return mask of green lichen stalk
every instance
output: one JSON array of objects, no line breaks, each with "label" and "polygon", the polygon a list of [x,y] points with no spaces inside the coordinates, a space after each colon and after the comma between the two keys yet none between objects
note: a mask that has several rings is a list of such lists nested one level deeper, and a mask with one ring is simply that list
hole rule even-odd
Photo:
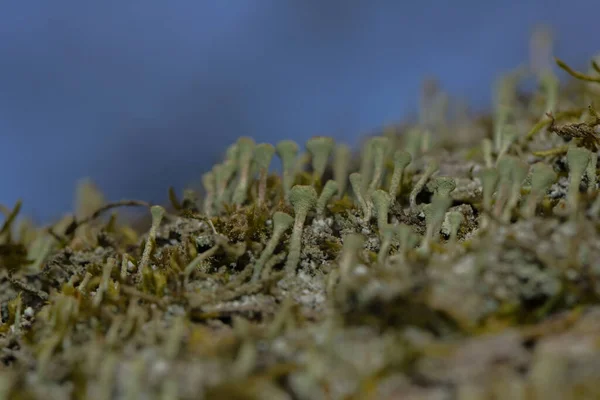
[{"label": "green lichen stalk", "polygon": [[300,259],[300,254],[302,243],[302,234],[305,221],[309,212],[316,206],[317,196],[315,189],[311,186],[295,185],[290,191],[289,200],[294,209],[295,217],[288,253],[288,257],[285,266],[285,270],[288,275],[292,275],[295,271]]},{"label": "green lichen stalk", "polygon": [[289,191],[294,183],[294,175],[296,159],[298,151],[298,145],[294,141],[288,140],[284,140],[277,143],[276,147],[276,151],[282,162],[283,173],[282,171],[283,190],[285,198],[288,199]]},{"label": "green lichen stalk", "polygon": [[313,181],[320,182],[327,165],[328,159],[334,145],[334,141],[332,138],[320,136],[312,138],[306,143],[306,149],[310,152],[312,159],[313,177]]},{"label": "green lichen stalk", "polygon": [[272,255],[276,248],[276,247],[280,242],[283,235],[292,225],[294,221],[294,218],[283,212],[275,212],[272,219],[273,223],[273,233],[266,246],[262,252],[259,258],[254,265],[253,280],[257,280],[260,278],[263,267]]}]

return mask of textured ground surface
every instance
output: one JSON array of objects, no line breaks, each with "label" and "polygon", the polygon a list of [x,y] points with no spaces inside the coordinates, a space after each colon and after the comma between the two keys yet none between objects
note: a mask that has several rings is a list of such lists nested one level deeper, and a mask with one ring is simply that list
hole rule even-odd
[{"label": "textured ground surface", "polygon": [[[540,87],[533,95],[520,95],[516,72],[500,80],[496,107],[492,116],[474,117],[455,109],[442,92],[426,87],[420,123],[386,129],[380,136],[368,138],[359,154],[322,136],[306,142],[306,153],[290,140],[271,146],[242,138],[228,149],[224,161],[204,176],[205,194],[171,192],[171,208],[151,207],[152,227],[140,233],[111,214],[119,206],[150,207],[146,203],[132,201],[107,206],[91,184],[83,184],[78,194],[80,210],[49,228],[34,227],[15,218],[19,207],[2,209],[6,219],[0,233],[0,360],[0,399],[154,399],[600,399],[600,245],[599,236],[600,201],[597,179],[597,116],[591,103],[600,103],[600,69],[586,81],[576,80],[560,89],[552,73],[532,71]],[[272,156],[282,159],[282,173],[267,173]]]}]

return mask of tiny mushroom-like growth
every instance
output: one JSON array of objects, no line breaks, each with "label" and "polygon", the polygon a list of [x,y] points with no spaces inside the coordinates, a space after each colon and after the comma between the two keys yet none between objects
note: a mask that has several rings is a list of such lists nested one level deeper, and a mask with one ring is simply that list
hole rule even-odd
[{"label": "tiny mushroom-like growth", "polygon": [[291,188],[289,195],[289,200],[295,212],[295,220],[289,246],[288,257],[286,261],[285,268],[286,273],[290,275],[294,273],[300,259],[301,241],[304,223],[309,211],[316,205],[317,197],[316,191],[313,186],[301,185],[297,185]]},{"label": "tiny mushroom-like growth", "polygon": [[425,185],[430,178],[438,169],[438,164],[436,160],[432,159],[427,165],[425,170],[413,188],[410,194],[409,200],[411,209],[415,209],[417,204],[416,203],[416,199],[418,195],[423,189]]},{"label": "tiny mushroom-like growth", "polygon": [[259,206],[264,204],[266,196],[268,172],[269,167],[275,150],[274,146],[268,143],[260,143],[254,149],[254,162],[259,175],[258,188],[258,197],[257,202]]},{"label": "tiny mushroom-like growth", "polygon": [[522,215],[527,218],[531,217],[535,214],[536,206],[549,188],[557,179],[557,174],[550,165],[542,162],[539,162],[532,165],[530,169],[531,179],[531,190],[521,210]]},{"label": "tiny mushroom-like growth", "polygon": [[399,150],[394,153],[393,159],[394,161],[394,168],[393,173],[390,184],[389,192],[394,200],[400,194],[404,172],[406,168],[412,161],[412,157],[410,153],[403,150]]},{"label": "tiny mushroom-like growth", "polygon": [[294,218],[288,214],[283,212],[278,211],[274,213],[272,218],[273,224],[273,233],[266,246],[263,250],[259,258],[254,265],[254,270],[252,279],[255,281],[260,278],[262,269],[267,261],[272,255],[278,243],[280,242],[283,235],[292,225]]},{"label": "tiny mushroom-like growth", "polygon": [[370,184],[369,183],[368,193],[369,195],[379,188],[383,174],[385,161],[385,157],[388,144],[389,140],[387,137],[379,136],[381,137],[376,137],[371,140],[371,148],[374,166],[373,173]]},{"label": "tiny mushroom-like growth", "polygon": [[335,194],[338,190],[338,183],[333,180],[328,180],[322,190],[317,202],[316,209],[317,216],[322,219],[326,206],[329,201]]},{"label": "tiny mushroom-like growth", "polygon": [[350,165],[351,151],[348,145],[344,144],[340,144],[335,147],[334,151],[333,172],[334,178],[337,183],[338,189],[337,193],[340,199],[344,194],[346,189],[348,177],[348,172]]},{"label": "tiny mushroom-like growth", "polygon": [[363,192],[363,180],[361,174],[357,172],[350,174],[349,178],[352,188],[359,203],[362,209],[363,213],[363,217],[365,221],[369,221],[371,217],[371,207],[365,196]]},{"label": "tiny mushroom-like growth", "polygon": [[282,140],[276,144],[276,151],[282,162],[283,174],[282,184],[283,184],[284,195],[287,201],[290,189],[294,182],[295,164],[298,151],[298,146],[296,142],[289,140]]},{"label": "tiny mushroom-like growth", "polygon": [[567,160],[569,172],[569,185],[567,197],[567,204],[572,211],[576,210],[579,199],[579,188],[585,171],[590,159],[590,151],[584,148],[575,146],[570,146],[567,152]]},{"label": "tiny mushroom-like growth", "polygon": [[388,217],[389,209],[392,199],[392,197],[386,192],[380,189],[374,192],[372,196],[373,204],[377,215],[378,227],[381,235],[388,223]]},{"label": "tiny mushroom-like growth", "polygon": [[238,140],[238,182],[234,192],[232,202],[239,206],[246,200],[250,177],[250,170],[254,152],[255,143],[253,139],[247,137],[243,137]]},{"label": "tiny mushroom-like growth", "polygon": [[308,140],[306,144],[306,148],[311,155],[312,160],[313,178],[314,182],[320,181],[324,173],[328,160],[329,156],[334,145],[334,141],[332,137],[318,136]]},{"label": "tiny mushroom-like growth", "polygon": [[442,197],[447,198],[449,197],[451,192],[456,188],[456,184],[454,179],[449,177],[436,177],[433,181],[431,186],[434,192],[434,196]]},{"label": "tiny mushroom-like growth", "polygon": [[150,258],[154,249],[157,231],[161,223],[166,211],[163,207],[156,205],[151,207],[150,212],[151,210],[152,221],[150,230],[147,238],[142,256],[138,266],[137,273],[140,277],[143,269],[147,267],[150,261]]}]

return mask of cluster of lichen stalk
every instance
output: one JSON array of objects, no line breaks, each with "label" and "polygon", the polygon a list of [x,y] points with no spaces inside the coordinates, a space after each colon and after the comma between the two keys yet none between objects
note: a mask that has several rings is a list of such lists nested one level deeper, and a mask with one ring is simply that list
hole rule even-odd
[{"label": "cluster of lichen stalk", "polygon": [[[86,357],[86,373],[99,377],[100,398],[108,398],[118,359],[113,351],[102,360],[100,349],[117,347],[119,341],[144,324],[139,298],[157,307],[153,310],[166,309],[163,296],[183,303],[202,291],[193,286],[207,261],[225,254],[249,261],[235,277],[223,284],[223,293],[231,294],[241,286],[252,289],[269,280],[275,267],[283,267],[278,275],[293,280],[302,265],[306,228],[312,221],[312,234],[324,225],[333,226],[341,220],[333,208],[344,209],[341,219],[355,231],[346,229],[332,266],[328,265],[327,294],[331,294],[331,286],[349,287],[355,268],[365,260],[357,255],[375,235],[373,268],[412,264],[424,266],[439,253],[457,254],[468,250],[458,242],[468,235],[494,236],[502,227],[521,220],[533,220],[541,216],[573,222],[585,215],[597,218],[600,213],[600,198],[597,194],[597,149],[586,147],[593,132],[599,119],[593,108],[577,115],[582,123],[555,127],[554,119],[571,118],[573,113],[545,114],[558,106],[558,82],[554,75],[544,71],[538,77],[545,101],[539,122],[525,135],[515,126],[517,77],[510,75],[503,80],[496,97],[492,132],[477,145],[477,166],[469,180],[477,183],[478,199],[467,207],[478,212],[467,228],[466,217],[456,205],[464,205],[453,196],[458,186],[456,177],[442,175],[443,168],[435,152],[436,130],[440,125],[442,99],[438,98],[418,123],[399,140],[393,134],[369,137],[356,156],[347,145],[336,143],[333,138],[320,136],[307,140],[303,152],[296,142],[284,139],[273,146],[244,136],[228,148],[224,160],[202,176],[204,192],[202,204],[194,204],[189,211],[178,205],[181,218],[202,222],[203,252],[195,237],[192,245],[178,244],[188,256],[183,266],[161,254],[177,267],[157,265],[158,241],[164,219],[174,217],[158,204],[150,207],[152,223],[137,259],[106,243],[113,252],[99,265],[91,266],[81,275],[74,273],[49,293],[26,283],[26,274],[8,273],[9,281],[34,298],[50,304],[29,306],[19,294],[8,304],[8,324],[1,324],[4,330],[20,337],[22,321],[41,310],[35,317],[44,323],[32,335],[36,345],[36,365],[42,378],[50,368],[52,358],[63,345],[67,349],[78,321],[86,318],[99,326],[98,320],[110,318],[111,322],[101,340],[93,341]],[[71,228],[50,230],[55,247],[42,243],[26,255],[34,261],[28,269],[44,279],[49,275],[45,261],[52,250],[69,248],[55,264],[86,247],[84,217]],[[241,210],[251,210],[267,215],[268,237],[249,244],[229,238],[230,233],[215,228]],[[171,362],[179,355],[186,316],[185,312],[170,319],[170,330],[162,335],[162,357]],[[544,126],[575,139],[568,145],[536,153],[527,148]],[[247,376],[257,356],[250,338],[242,337],[238,355],[233,364],[231,377]],[[138,392],[144,362],[141,357],[132,361],[131,384],[125,390],[133,399]],[[566,197],[550,202],[547,193],[566,169],[567,173]],[[288,315],[292,300],[289,295],[271,326],[274,331]],[[177,389],[170,380],[164,380],[164,398],[177,398]],[[14,244],[7,229],[1,228],[2,245],[7,249]],[[272,167],[275,155],[281,161],[281,171],[275,174]],[[9,227],[18,211],[18,205],[4,224]],[[10,382],[0,379],[0,395]],[[556,157],[563,157],[564,167],[557,167]],[[424,217],[424,230],[414,227]],[[588,194],[582,195],[581,188],[585,182]],[[593,123],[584,122],[586,118],[596,118]],[[91,248],[101,247],[96,239]],[[178,298],[173,288],[182,289]],[[127,306],[126,315],[118,314]],[[133,246],[133,253],[142,246]]]},{"label": "cluster of lichen stalk", "polygon": [[[254,279],[259,279],[263,267],[288,229],[292,228],[285,268],[287,275],[293,275],[300,261],[303,228],[308,217],[322,219],[328,214],[327,205],[333,199],[351,195],[362,214],[362,223],[368,226],[375,217],[381,243],[378,257],[382,261],[386,260],[392,239],[399,239],[404,252],[417,243],[422,254],[427,254],[432,242],[438,241],[441,224],[445,221],[449,224],[450,242],[455,243],[464,217],[459,211],[448,211],[452,203],[451,194],[456,185],[453,177],[437,176],[438,166],[434,159],[428,161],[415,184],[409,185],[408,204],[399,204],[413,211],[418,209],[417,197],[426,186],[433,191],[430,203],[422,206],[426,220],[426,231],[419,244],[411,227],[401,223],[389,223],[389,208],[400,201],[408,170],[414,157],[409,151],[401,149],[390,154],[389,137],[377,136],[369,139],[364,147],[359,171],[351,172],[351,152],[345,144],[336,145],[330,137],[312,137],[305,145],[312,164],[312,185],[294,184],[294,179],[301,171],[303,157],[299,155],[299,147],[294,141],[284,140],[273,146],[269,144],[256,145],[251,138],[242,138],[228,150],[226,160],[204,175],[203,179],[205,190],[204,211],[208,217],[222,213],[226,204],[231,203],[238,207],[250,204],[246,197],[252,183],[256,183],[256,207],[266,206],[266,191],[269,166],[274,153],[278,155],[282,163],[280,200],[290,204],[294,211],[294,217],[283,211],[275,211],[272,216],[273,226],[272,236],[254,264]],[[494,152],[491,140],[485,139],[482,146],[485,159],[491,160],[490,165],[481,169],[478,174],[482,187],[482,223],[484,227],[492,221],[510,222],[516,211],[524,217],[532,217],[548,189],[557,180],[557,175],[550,164],[539,162],[529,165],[517,156],[507,154],[502,145]],[[587,149],[573,145],[569,147],[567,154],[569,173],[569,193],[564,212],[576,213],[580,183],[585,174],[590,188],[594,186],[596,172],[594,154]],[[331,166],[332,178],[321,183],[330,158],[334,158]],[[530,193],[523,197],[521,193],[526,183]],[[390,172],[385,165],[390,161],[393,166]],[[348,181],[352,192],[345,193]]]},{"label": "cluster of lichen stalk", "polygon": [[[447,223],[450,243],[455,243],[464,217],[459,211],[448,211],[453,202],[452,193],[456,186],[454,178],[438,175],[438,163],[435,158],[427,158],[420,171],[413,167],[415,160],[424,155],[423,149],[431,147],[431,133],[425,123],[408,133],[406,148],[395,150],[387,136],[369,137],[361,151],[358,171],[353,171],[352,154],[348,146],[334,143],[331,137],[313,137],[305,143],[306,153],[300,154],[300,145],[290,140],[282,140],[274,146],[267,143],[257,144],[250,138],[241,138],[228,149],[225,160],[203,176],[205,193],[204,212],[208,217],[218,216],[226,210],[227,204],[240,207],[252,204],[257,207],[273,207],[275,201],[283,201],[293,208],[294,216],[280,210],[272,213],[273,229],[272,236],[254,264],[253,280],[259,279],[263,268],[288,229],[292,229],[288,245],[285,269],[287,276],[294,275],[301,257],[302,234],[307,218],[323,219],[327,216],[329,203],[346,195],[352,198],[362,214],[362,223],[368,227],[374,217],[380,238],[379,260],[383,262],[388,256],[392,239],[400,242],[398,257],[416,244],[421,255],[430,253],[432,243],[438,241],[442,224]],[[536,132],[520,137],[510,121],[513,113],[518,76],[508,75],[501,83],[496,100],[493,138],[482,140],[481,152],[485,164],[476,174],[482,189],[480,228],[485,229],[496,223],[509,223],[515,217],[532,218],[549,189],[557,180],[558,176],[551,164],[539,160],[531,165],[511,150],[517,148],[523,151]],[[560,216],[577,214],[579,200],[579,188],[585,175],[589,192],[595,190],[597,154],[573,142],[566,150],[569,184],[567,197],[554,208],[553,213]],[[389,222],[389,212],[392,205],[408,208],[409,212],[424,211],[427,229],[419,241],[409,225]],[[271,161],[276,153],[282,164],[279,198],[267,200],[267,183]],[[552,110],[557,104],[558,81],[554,75],[546,71],[538,76],[546,98],[545,110]],[[312,175],[310,184],[297,184],[297,179],[310,158]],[[434,193],[429,204],[418,204],[417,198],[426,187]],[[409,179],[417,172],[421,172],[414,183]],[[331,178],[322,183],[326,170]],[[544,116],[541,121],[547,124],[549,118]],[[352,192],[346,193],[348,181]],[[253,199],[248,199],[248,193],[253,193]],[[408,187],[409,193],[401,193]]]}]

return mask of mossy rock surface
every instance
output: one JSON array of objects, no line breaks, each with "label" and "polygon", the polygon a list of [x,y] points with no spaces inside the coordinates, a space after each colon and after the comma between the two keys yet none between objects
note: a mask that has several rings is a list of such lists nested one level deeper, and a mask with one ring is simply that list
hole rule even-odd
[{"label": "mossy rock surface", "polygon": [[[349,159],[347,148],[324,138],[312,140],[307,153],[288,140],[276,147],[286,166],[284,178],[264,168],[274,149],[264,144],[269,154],[256,162],[253,158],[254,142],[247,138],[230,148],[225,160],[204,177],[205,193],[185,192],[182,200],[170,189],[171,207],[165,210],[142,201],[107,202],[89,181],[77,191],[78,210],[50,227],[37,227],[19,218],[20,204],[0,210],[5,215],[0,234],[0,399],[471,399],[583,399],[600,397],[600,194],[596,178],[598,114],[580,99],[600,104],[597,75],[585,76],[560,64],[581,81],[549,88],[556,81],[540,75],[541,90],[530,94],[519,93],[516,74],[502,80],[495,109],[489,116],[450,116],[442,92],[427,93],[421,124],[386,128],[379,139],[366,141],[363,149]],[[539,192],[532,189],[531,171],[523,179],[524,168],[543,163],[556,173],[556,180]],[[410,151],[411,159],[396,184],[398,194],[387,204],[396,150]],[[125,205],[152,209],[152,222],[142,229],[116,212]],[[327,180],[335,180],[338,191],[317,214],[315,205]],[[485,194],[479,173],[498,167],[498,179]],[[439,177],[452,178],[453,187],[438,191]],[[568,145],[577,147],[577,175]],[[559,111],[546,115],[544,107],[550,103]],[[350,186],[349,175],[360,176]]]}]

